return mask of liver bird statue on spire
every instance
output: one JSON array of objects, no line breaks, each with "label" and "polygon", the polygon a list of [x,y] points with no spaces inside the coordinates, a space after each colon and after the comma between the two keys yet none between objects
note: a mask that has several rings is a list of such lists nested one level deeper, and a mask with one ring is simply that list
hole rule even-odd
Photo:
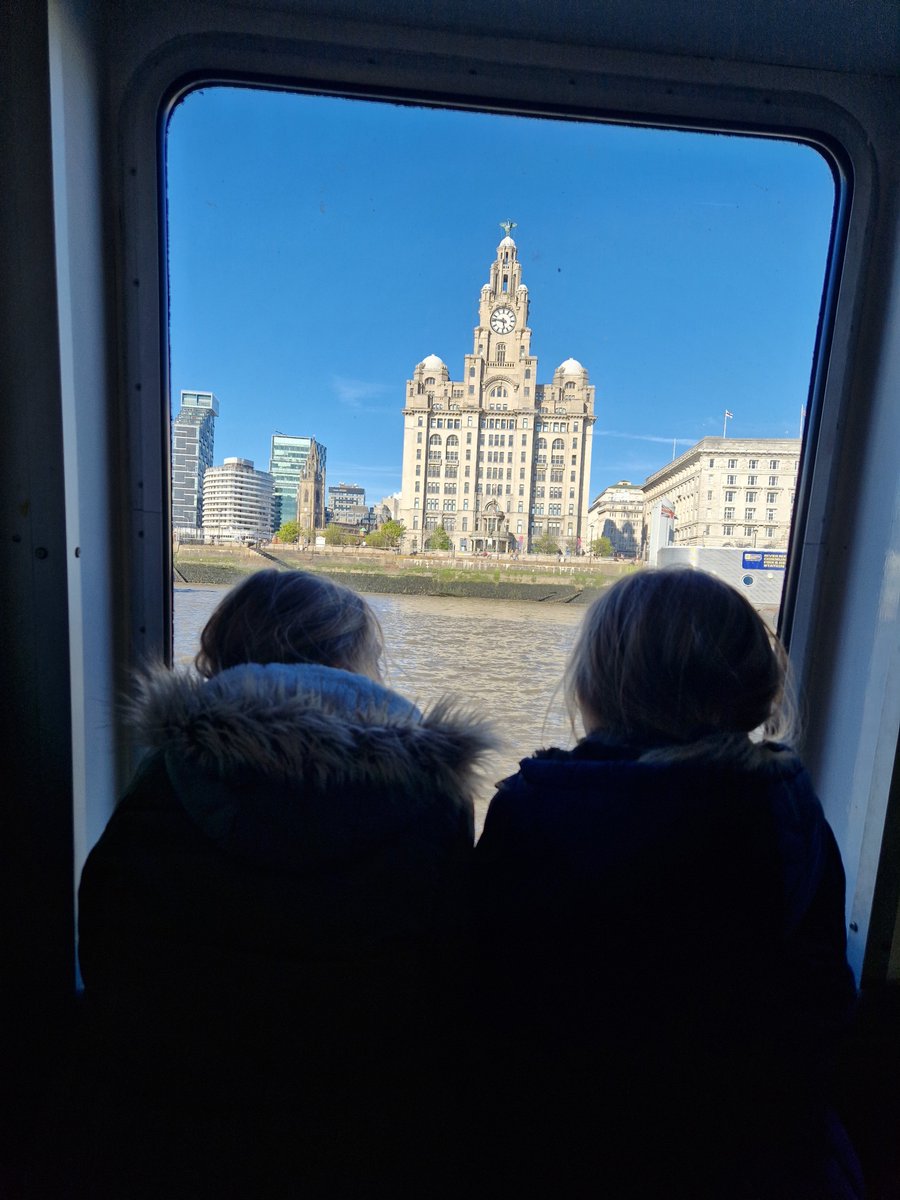
[{"label": "liver bird statue on spire", "polygon": [[517,226],[516,222],[507,219],[506,221],[500,223],[500,228],[505,231],[506,236],[511,236],[511,230]]}]

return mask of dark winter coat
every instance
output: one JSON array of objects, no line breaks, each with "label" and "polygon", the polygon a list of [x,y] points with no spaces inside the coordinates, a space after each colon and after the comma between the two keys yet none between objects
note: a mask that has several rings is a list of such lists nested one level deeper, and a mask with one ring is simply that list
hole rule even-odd
[{"label": "dark winter coat", "polygon": [[109,1190],[142,1195],[282,1195],[287,1176],[298,1195],[373,1195],[433,1153],[444,1135],[439,1103],[455,1099],[445,1071],[455,1056],[447,1020],[456,1014],[473,842],[471,771],[491,740],[484,728],[444,705],[424,716],[409,702],[363,677],[323,667],[249,664],[226,671],[208,681],[164,671],[146,681],[136,708],[139,737],[151,751],[86,864],[80,887],[80,958],[103,1095],[123,1149]]},{"label": "dark winter coat", "polygon": [[541,751],[498,787],[475,855],[481,1001],[487,1019],[482,1059],[491,1079],[485,1116],[493,1127],[487,1174],[503,1191],[625,1197],[813,1198],[854,1193],[826,1189],[828,1172],[841,1174],[823,1135],[826,1064],[854,1005],[855,987],[846,960],[843,871],[836,844],[803,767],[792,753],[778,746],[753,747],[745,737],[693,748],[642,752],[593,735],[570,751]]}]

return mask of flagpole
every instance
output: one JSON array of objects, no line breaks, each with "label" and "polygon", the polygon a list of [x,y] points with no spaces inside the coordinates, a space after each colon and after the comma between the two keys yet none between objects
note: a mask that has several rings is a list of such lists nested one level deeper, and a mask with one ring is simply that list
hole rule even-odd
[{"label": "flagpole", "polygon": [[728,419],[733,419],[733,413],[726,408],[724,411],[723,420],[723,441],[727,436],[727,423]]}]

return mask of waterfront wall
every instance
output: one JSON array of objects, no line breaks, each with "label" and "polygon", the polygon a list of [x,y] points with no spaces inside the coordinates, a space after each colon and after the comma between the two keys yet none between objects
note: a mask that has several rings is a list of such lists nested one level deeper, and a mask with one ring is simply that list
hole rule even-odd
[{"label": "waterfront wall", "polygon": [[605,587],[633,567],[626,564],[594,564],[590,570],[579,561],[560,564],[551,559],[539,563],[483,559],[439,559],[407,558],[395,555],[368,556],[357,552],[326,554],[293,551],[280,547],[260,552],[241,547],[180,547],[175,562],[175,582],[184,584],[228,586],[255,571],[269,568],[284,569],[300,568],[321,573],[360,592],[406,595],[424,595],[564,603],[590,603]]}]

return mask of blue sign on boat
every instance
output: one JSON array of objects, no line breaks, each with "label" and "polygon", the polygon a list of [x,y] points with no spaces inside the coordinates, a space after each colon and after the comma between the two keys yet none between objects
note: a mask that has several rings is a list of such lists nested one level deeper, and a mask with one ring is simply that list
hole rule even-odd
[{"label": "blue sign on boat", "polygon": [[784,570],[786,565],[786,551],[775,551],[763,550],[761,551],[744,551],[742,555],[742,569]]}]

